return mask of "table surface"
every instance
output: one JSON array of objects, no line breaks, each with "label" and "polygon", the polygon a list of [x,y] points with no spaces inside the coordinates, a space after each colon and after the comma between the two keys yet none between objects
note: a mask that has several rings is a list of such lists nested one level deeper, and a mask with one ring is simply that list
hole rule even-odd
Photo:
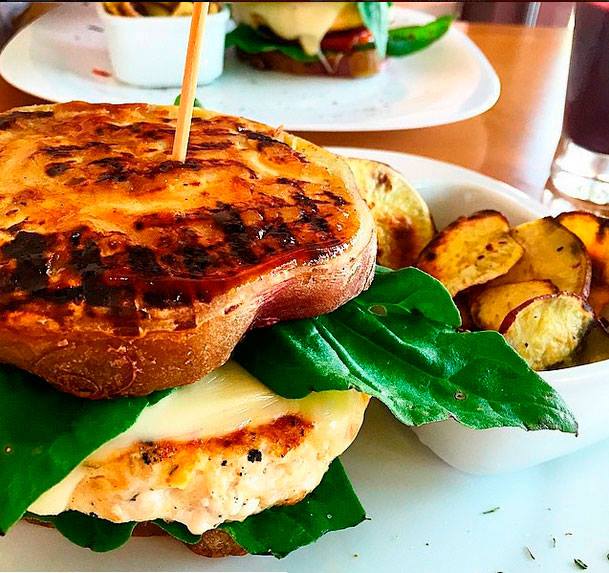
[{"label": "table surface", "polygon": [[[571,32],[565,29],[543,28],[482,24],[459,24],[485,54],[498,73],[502,86],[502,92],[498,103],[489,111],[475,118],[450,125],[431,128],[401,131],[354,133],[302,133],[304,137],[316,143],[330,146],[371,147],[422,155],[464,166],[511,184],[538,198],[542,192],[560,133],[571,40]],[[15,106],[37,103],[41,100],[17,90],[0,78],[0,112]]]}]

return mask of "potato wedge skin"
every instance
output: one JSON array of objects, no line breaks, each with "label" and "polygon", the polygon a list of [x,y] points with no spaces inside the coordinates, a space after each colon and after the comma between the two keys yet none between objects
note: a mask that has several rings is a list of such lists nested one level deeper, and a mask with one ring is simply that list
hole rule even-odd
[{"label": "potato wedge skin", "polygon": [[484,210],[467,217],[461,217],[452,223],[437,235],[423,250],[417,262],[419,268],[441,281],[452,296],[472,286],[483,284],[507,273],[523,256],[524,250],[510,234],[509,223],[503,214],[490,210]]},{"label": "potato wedge skin", "polygon": [[592,261],[594,282],[609,285],[609,219],[587,212],[576,211],[563,213],[557,217],[557,221],[579,237],[585,246]]},{"label": "potato wedge skin", "polygon": [[470,309],[472,318],[477,327],[483,330],[498,330],[506,316],[513,310],[531,299],[545,295],[558,293],[558,289],[550,280],[532,280],[487,287],[472,296]]},{"label": "potato wedge skin", "polygon": [[401,174],[386,164],[370,160],[357,158],[346,158],[347,162],[350,166],[361,194],[371,211],[375,222],[377,233],[377,260],[378,264],[394,269],[410,266],[415,263],[420,253],[437,232],[427,204],[418,193]]},{"label": "potato wedge skin", "polygon": [[566,366],[573,364],[578,350],[588,332],[595,323],[593,311],[584,299],[576,294],[564,293],[541,296],[526,302],[509,313],[502,323],[499,330],[508,342],[527,362],[531,368],[538,371],[545,370],[561,365]]},{"label": "potato wedge skin", "polygon": [[494,285],[505,284],[529,280],[546,279],[550,280],[563,292],[574,293],[585,298],[589,295],[592,275],[592,265],[584,244],[577,236],[551,217],[527,222],[513,229],[513,236],[521,245],[524,249],[524,255],[509,272],[495,281]]}]

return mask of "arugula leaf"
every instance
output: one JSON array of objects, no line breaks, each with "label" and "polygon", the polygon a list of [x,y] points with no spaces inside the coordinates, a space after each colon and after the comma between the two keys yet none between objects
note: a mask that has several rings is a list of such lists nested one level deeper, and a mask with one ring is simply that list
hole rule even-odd
[{"label": "arugula leaf", "polygon": [[419,425],[452,418],[471,428],[480,429],[509,426],[531,429],[551,429],[575,433],[578,425],[559,395],[525,363],[497,332],[459,332],[455,330],[459,323],[458,313],[449,294],[437,280],[414,268],[378,273],[370,289],[332,313],[312,319],[282,323],[269,328],[252,331],[236,349],[235,359],[274,392],[289,398],[301,398],[312,391],[357,389],[381,400],[400,421],[408,425]]},{"label": "arugula leaf", "polygon": [[448,31],[453,20],[452,16],[447,15],[440,17],[426,25],[418,26],[410,26],[390,30],[388,35],[387,52],[387,56],[402,56],[410,54],[425,48],[439,39]]},{"label": "arugula leaf", "polygon": [[389,4],[385,2],[357,2],[357,6],[359,11],[360,16],[365,26],[369,29],[373,36],[375,45],[380,57],[384,58],[387,52],[389,28]]},{"label": "arugula leaf", "polygon": [[[199,99],[195,97],[194,99],[193,106],[196,108],[202,108],[203,106]],[[174,106],[178,106],[180,104],[181,100],[181,94],[179,94],[175,99],[173,104]]]},{"label": "arugula leaf", "polygon": [[318,60],[316,55],[311,56],[305,53],[301,47],[295,43],[287,43],[278,38],[271,38],[263,35],[249,26],[241,24],[226,35],[226,48],[234,46],[249,54],[254,54],[264,52],[278,51],[297,61],[304,62],[313,62]]},{"label": "arugula leaf", "polygon": [[95,552],[106,552],[119,548],[129,540],[137,522],[115,523],[75,511],[67,511],[55,516],[39,516],[28,512],[27,517],[34,521],[51,524],[67,539],[78,546],[90,549]]},{"label": "arugula leaf", "polygon": [[157,402],[172,391],[165,391],[139,398],[125,398],[109,400],[86,400],[57,391],[51,385],[24,371],[8,366],[0,366],[0,403],[2,407],[0,418],[0,532],[4,533],[23,516],[29,506],[43,493],[59,482],[73,469],[96,449],[132,426],[144,408]]},{"label": "arugula leaf", "polygon": [[[238,544],[250,554],[284,556],[298,548],[313,542],[326,533],[355,526],[365,519],[365,513],[339,460],[335,459],[315,490],[298,503],[290,506],[277,506],[251,516],[242,522],[225,523],[219,527],[229,533]],[[54,525],[63,536],[78,545],[100,553],[121,547],[130,538],[136,522],[117,524],[95,517],[85,515],[75,511],[68,511],[56,516],[39,516],[28,514],[30,519]],[[202,536],[192,534],[184,525],[176,522],[170,523],[155,519],[154,523],[173,537],[187,544],[196,544]]]}]

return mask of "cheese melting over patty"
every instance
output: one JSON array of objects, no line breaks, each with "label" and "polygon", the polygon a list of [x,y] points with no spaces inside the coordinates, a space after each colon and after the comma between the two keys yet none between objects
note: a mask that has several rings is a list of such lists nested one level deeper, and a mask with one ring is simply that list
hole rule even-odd
[{"label": "cheese melting over patty", "polygon": [[200,534],[226,521],[240,521],[269,507],[298,502],[318,485],[332,460],[347,448],[358,433],[369,397],[356,391],[330,391],[313,393],[299,400],[285,399],[275,394],[235,363],[228,363],[193,385],[183,387],[144,411],[131,428],[103,446],[86,459],[61,482],[41,496],[28,510],[39,515],[53,515],[69,509],[93,514],[113,522],[146,521],[160,518],[185,524],[193,533]]}]

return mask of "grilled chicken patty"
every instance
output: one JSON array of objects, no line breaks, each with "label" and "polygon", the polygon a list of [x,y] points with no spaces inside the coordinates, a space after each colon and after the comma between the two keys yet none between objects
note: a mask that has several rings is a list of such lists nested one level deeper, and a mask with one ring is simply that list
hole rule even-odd
[{"label": "grilled chicken patty", "polygon": [[225,362],[240,337],[252,326],[329,312],[359,293],[371,280],[376,244],[371,216],[359,195],[350,172],[343,160],[294,136],[244,119],[195,110],[187,159],[183,164],[170,159],[177,107],[71,103],[18,109],[0,115],[0,359],[36,373],[64,391],[90,398],[145,394],[158,389],[191,383]]},{"label": "grilled chicken patty", "polygon": [[331,391],[311,394],[303,399],[291,400],[277,396],[237,365],[231,362],[189,388],[183,388],[146,410],[132,428],[94,453],[67,477],[30,507],[30,511],[43,516],[72,509],[116,522],[146,521],[160,518],[185,524],[194,533],[199,534],[210,530],[225,521],[240,521],[269,507],[298,502],[318,485],[332,460],[349,446],[359,431],[369,396],[353,391]]}]

